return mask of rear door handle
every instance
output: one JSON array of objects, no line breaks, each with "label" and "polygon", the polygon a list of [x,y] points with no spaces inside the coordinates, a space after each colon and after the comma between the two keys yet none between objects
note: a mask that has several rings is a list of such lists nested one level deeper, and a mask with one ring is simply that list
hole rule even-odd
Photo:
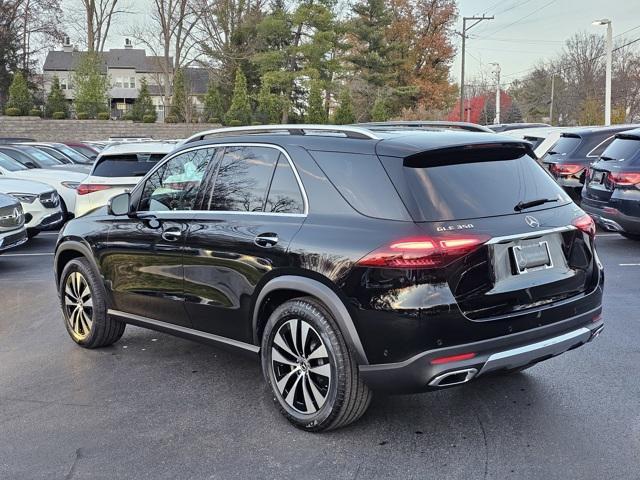
[{"label": "rear door handle", "polygon": [[179,240],[182,235],[182,229],[179,227],[172,227],[163,231],[162,235],[161,233],[162,238],[166,241],[174,242],[178,240]]},{"label": "rear door handle", "polygon": [[276,245],[279,239],[277,233],[264,233],[255,237],[254,242],[256,245],[264,248],[268,248],[272,247]]}]

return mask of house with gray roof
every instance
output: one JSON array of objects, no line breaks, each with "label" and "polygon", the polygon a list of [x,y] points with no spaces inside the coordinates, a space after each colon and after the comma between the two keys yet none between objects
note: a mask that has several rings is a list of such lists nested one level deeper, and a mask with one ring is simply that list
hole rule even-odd
[{"label": "house with gray roof", "polygon": [[[112,116],[118,118],[126,113],[137,99],[142,78],[145,78],[160,121],[164,118],[165,105],[169,106],[169,99],[165,99],[164,72],[171,70],[172,58],[170,60],[168,69],[164,57],[147,55],[145,50],[134,48],[130,40],[126,38],[124,48],[112,49],[101,54],[102,63],[101,68],[103,74],[108,76],[111,88],[108,93],[111,104]],[[65,39],[62,50],[49,51],[44,62],[43,70],[45,91],[49,91],[53,77],[57,76],[67,99],[71,102],[74,98],[73,73],[83,53],[77,50]],[[184,68],[185,82],[191,98],[197,110],[202,104],[202,98],[206,93],[210,76],[206,69],[198,68]]]}]

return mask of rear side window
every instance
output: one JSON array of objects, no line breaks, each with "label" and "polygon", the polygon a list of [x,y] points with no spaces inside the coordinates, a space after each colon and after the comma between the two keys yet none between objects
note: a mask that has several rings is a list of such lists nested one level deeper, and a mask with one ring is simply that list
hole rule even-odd
[{"label": "rear side window", "polygon": [[599,144],[594,148],[587,154],[587,157],[599,157],[614,140],[616,136],[610,136]]},{"label": "rear side window", "polygon": [[342,153],[336,152],[319,152],[315,151],[311,153],[327,177],[349,204],[356,210],[366,216],[383,219],[406,220],[406,210],[385,170],[376,155]]},{"label": "rear side window", "polygon": [[304,203],[300,189],[292,168],[288,160],[281,153],[271,183],[265,207],[265,212],[299,214],[304,213]]},{"label": "rear side window", "polygon": [[525,211],[529,212],[568,203],[570,200],[563,191],[534,159],[527,155],[515,159],[488,161],[474,161],[458,162],[455,158],[456,153],[452,151],[450,164],[440,163],[436,166],[421,166],[403,167],[405,179],[410,193],[415,201],[410,203],[416,211],[412,213],[416,221],[441,221],[460,220],[505,215],[517,213],[513,208],[521,201],[525,202],[540,199],[557,198],[558,202],[545,204]]},{"label": "rear side window", "polygon": [[107,155],[98,159],[94,167],[92,174],[93,176],[108,177],[142,177],[154,167],[166,154],[123,154],[121,155]]},{"label": "rear side window", "polygon": [[625,162],[628,164],[636,164],[640,163],[640,140],[628,138],[616,138],[602,154],[602,160],[616,160],[620,162]]},{"label": "rear side window", "polygon": [[280,152],[274,148],[262,147],[239,146],[241,147],[226,147],[216,175],[213,190],[208,200],[207,209],[215,211],[228,211],[263,212],[268,190]]}]

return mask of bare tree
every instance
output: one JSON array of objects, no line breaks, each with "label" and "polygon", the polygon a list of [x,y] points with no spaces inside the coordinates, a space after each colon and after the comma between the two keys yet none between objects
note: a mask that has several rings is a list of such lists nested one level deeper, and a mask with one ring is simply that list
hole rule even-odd
[{"label": "bare tree", "polygon": [[81,10],[75,14],[69,15],[69,20],[81,34],[81,38],[86,39],[87,50],[93,52],[103,52],[106,44],[109,33],[114,22],[119,15],[130,12],[121,0],[80,0]]},{"label": "bare tree", "polygon": [[201,17],[201,11],[195,8],[194,0],[153,0],[153,8],[149,17],[150,21],[146,26],[134,28],[129,34],[141,43],[156,56],[163,60],[157,63],[163,79],[155,78],[158,85],[162,85],[164,90],[163,103],[166,109],[166,99],[171,96],[171,79],[176,69],[181,68],[190,62],[192,50],[195,44],[193,35],[193,31]]}]

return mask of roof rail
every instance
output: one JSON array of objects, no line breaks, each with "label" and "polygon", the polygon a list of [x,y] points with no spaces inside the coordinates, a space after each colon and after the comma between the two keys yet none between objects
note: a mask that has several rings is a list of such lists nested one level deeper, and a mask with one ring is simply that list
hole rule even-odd
[{"label": "roof rail", "polygon": [[314,124],[287,124],[281,125],[276,124],[272,125],[241,126],[235,127],[224,127],[200,132],[184,140],[183,144],[189,143],[205,139],[206,137],[213,136],[238,135],[245,134],[261,134],[270,133],[287,132],[291,135],[313,135],[313,132],[332,132],[344,134],[347,138],[368,139],[378,139],[380,138],[371,131],[365,128],[354,126],[342,126]]},{"label": "roof rail", "polygon": [[494,133],[490,128],[477,124],[468,122],[450,121],[427,120],[425,121],[396,121],[374,122],[361,123],[356,125],[364,128],[368,128],[374,131],[379,130],[399,128],[397,129],[416,129],[435,128],[454,129],[479,132]]}]

